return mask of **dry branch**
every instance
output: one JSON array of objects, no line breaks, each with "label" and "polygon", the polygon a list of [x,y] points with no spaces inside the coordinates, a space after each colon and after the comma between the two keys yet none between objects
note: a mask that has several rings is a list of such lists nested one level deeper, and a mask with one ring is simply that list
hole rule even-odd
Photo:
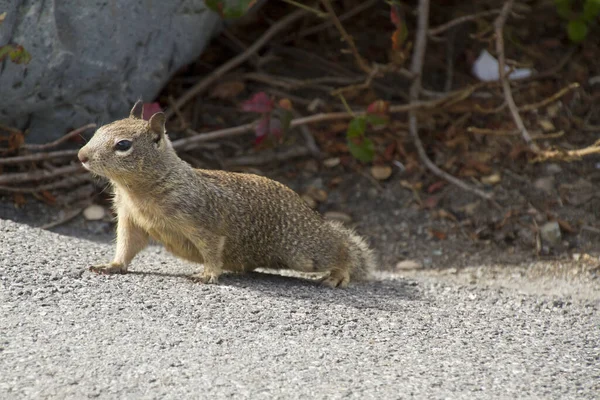
[{"label": "dry branch", "polygon": [[78,164],[64,166],[51,171],[45,170],[37,170],[28,172],[5,174],[0,175],[0,185],[6,185],[36,181],[54,178],[84,170],[82,165],[78,163]]},{"label": "dry branch", "polygon": [[84,126],[71,131],[66,134],[60,138],[52,142],[43,144],[25,144],[20,148],[30,150],[44,150],[52,148],[57,146],[65,142],[74,137],[79,135],[86,130],[96,128],[97,125],[95,123],[91,123]]},{"label": "dry branch", "polygon": [[343,39],[348,45],[358,65],[365,73],[370,74],[371,72],[371,68],[368,63],[360,54],[355,44],[353,39],[347,32],[340,21],[333,8],[331,4],[330,0],[321,0],[321,2],[327,11],[332,19],[332,21],[338,30],[341,35]]},{"label": "dry branch", "polygon": [[[417,102],[421,91],[421,85],[423,65],[427,42],[427,36],[429,13],[429,0],[420,0],[418,7],[418,18],[415,45],[411,63],[411,71],[415,76],[410,88],[409,94],[411,103]],[[474,193],[483,198],[491,200],[491,195],[469,185],[442,170],[430,160],[424,148],[419,136],[417,118],[415,110],[411,109],[409,112],[409,131],[412,137],[420,158],[430,171],[449,182],[454,184],[464,190]]]},{"label": "dry branch", "polygon": [[428,35],[431,37],[436,36],[453,27],[461,24],[467,22],[481,18],[498,14],[501,12],[501,9],[494,9],[496,10],[491,10],[463,16],[454,19],[446,23],[430,29],[428,31]]},{"label": "dry branch", "polygon": [[307,11],[300,9],[290,14],[273,25],[256,41],[242,53],[222,65],[191,88],[175,101],[175,103],[165,112],[167,119],[174,115],[174,108],[180,108],[192,99],[203,92],[220,78],[228,72],[241,64],[253,55],[275,36],[289,25],[307,14]]},{"label": "dry branch", "polygon": [[61,158],[72,158],[76,156],[79,150],[61,150],[57,151],[32,154],[12,157],[0,158],[0,165],[15,165],[30,162],[34,162],[43,161]]},{"label": "dry branch", "polygon": [[514,121],[522,136],[525,142],[533,152],[538,152],[539,148],[532,139],[520,115],[512,94],[509,81],[505,69],[505,56],[504,49],[503,28],[509,13],[515,0],[508,0],[504,5],[500,14],[495,21],[494,27],[496,38],[496,50],[498,62],[499,75],[503,90],[504,96]]}]

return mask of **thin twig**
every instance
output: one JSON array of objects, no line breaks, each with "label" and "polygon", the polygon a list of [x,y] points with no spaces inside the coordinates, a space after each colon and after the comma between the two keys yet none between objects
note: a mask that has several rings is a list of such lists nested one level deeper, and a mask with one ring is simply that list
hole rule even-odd
[{"label": "thin twig", "polygon": [[79,163],[61,167],[52,171],[44,170],[39,170],[27,172],[6,174],[0,175],[0,185],[4,185],[11,184],[28,182],[54,178],[65,175],[71,174],[83,170],[83,166]]},{"label": "thin twig", "polygon": [[379,71],[378,67],[376,64],[375,66],[368,75],[365,81],[357,84],[353,84],[348,86],[336,89],[330,92],[330,96],[337,96],[346,92],[367,89],[371,86],[372,81]]},{"label": "thin twig", "polygon": [[562,161],[569,161],[578,160],[585,156],[600,153],[600,140],[591,145],[585,148],[573,150],[548,150],[537,153],[537,157],[530,162],[534,163],[546,161],[552,159],[558,159]]},{"label": "thin twig", "polygon": [[185,130],[189,125],[187,122],[178,106],[176,104],[174,98],[170,95],[169,94],[168,99],[169,104],[173,110],[173,111],[179,120],[180,129]]},{"label": "thin twig", "polygon": [[25,144],[20,148],[30,150],[44,150],[55,147],[69,140],[74,137],[79,135],[86,130],[95,128],[98,126],[94,123],[91,123],[84,126],[71,131],[66,134],[60,138],[52,142],[44,144]]},{"label": "thin twig", "polygon": [[[185,130],[193,135],[173,141],[173,147],[177,150],[186,150],[196,147],[195,144],[239,135],[252,131],[255,127],[258,121],[254,121],[240,126],[223,129],[205,133],[199,133],[189,129]],[[415,101],[408,104],[391,105],[389,109],[390,113],[404,113],[412,110],[421,109],[431,109],[444,107],[444,103],[454,99],[455,96],[462,97],[464,91],[471,93],[475,90],[472,86],[462,91],[449,93],[447,97],[443,98],[438,98],[427,101]],[[294,127],[307,124],[348,119],[365,114],[366,110],[352,110],[352,112],[346,111],[327,113],[322,113],[293,119],[290,124],[290,127]]]},{"label": "thin twig", "polygon": [[[292,39],[296,39],[300,38],[317,33],[329,27],[334,25],[334,21],[330,20],[320,24],[307,28],[297,33],[291,34],[289,38],[284,41],[286,42]],[[379,2],[381,0],[370,0],[359,4],[359,5],[354,8],[343,14],[338,17],[339,21],[341,22],[354,16],[370,8]]]},{"label": "thin twig", "polygon": [[69,176],[61,180],[47,184],[34,187],[30,188],[16,187],[0,186],[0,192],[19,193],[35,193],[48,190],[55,190],[57,189],[73,187],[85,182],[93,181],[93,176],[88,173],[84,173],[73,176]]},{"label": "thin twig", "polygon": [[[300,125],[299,127],[305,142],[306,147],[311,155],[316,158],[319,158],[321,153],[319,148],[310,129],[309,129],[307,125]],[[301,117],[299,113],[294,110],[293,113],[296,118]]]},{"label": "thin twig", "polygon": [[316,16],[320,18],[327,18],[328,14],[323,12],[320,10],[316,8],[311,7],[301,3],[294,0],[281,0],[296,7],[300,8],[312,13]]},{"label": "thin twig", "polygon": [[39,227],[39,228],[44,229],[44,230],[53,228],[63,224],[70,221],[76,217],[83,211],[85,207],[80,207],[73,210],[66,211],[62,218],[58,218],[57,220],[50,222]]},{"label": "thin twig", "polygon": [[366,60],[360,55],[352,37],[349,35],[343,26],[335,12],[331,4],[330,0],[321,0],[321,2],[325,8],[328,12],[334,24],[340,33],[343,39],[348,45],[358,65],[364,72],[369,73],[371,72],[371,68]]},{"label": "thin twig", "polygon": [[306,156],[311,154],[311,152],[307,147],[299,146],[295,146],[284,151],[276,152],[277,151],[269,152],[262,152],[258,154],[247,155],[225,161],[224,163],[226,167],[242,166],[254,166],[265,165],[274,162],[280,162],[292,159]]},{"label": "thin twig", "polygon": [[531,104],[526,105],[519,107],[519,111],[529,111],[536,110],[549,104],[557,100],[563,96],[571,90],[580,87],[579,83],[575,82],[562,89],[551,96],[539,102]]},{"label": "thin twig", "polygon": [[29,162],[35,162],[54,159],[63,158],[74,158],[78,154],[78,150],[61,150],[57,151],[31,154],[27,155],[19,156],[12,157],[0,158],[0,165],[14,165]]},{"label": "thin twig", "polygon": [[514,121],[524,140],[531,150],[535,152],[539,152],[539,148],[530,135],[520,115],[512,94],[509,81],[505,69],[505,58],[504,47],[503,28],[509,13],[515,0],[508,0],[504,5],[500,14],[495,20],[494,27],[496,38],[496,50],[498,62],[499,75],[503,90],[504,96]]},{"label": "thin twig", "polygon": [[222,65],[191,88],[180,97],[176,101],[173,106],[168,109],[165,113],[167,118],[173,117],[174,112],[174,107],[181,107],[192,99],[203,92],[225,74],[245,61],[253,55],[275,36],[289,25],[308,14],[305,10],[299,9],[278,21],[274,24],[255,42],[242,53]]},{"label": "thin twig", "polygon": [[430,29],[428,30],[428,34],[430,37],[437,36],[441,33],[457,25],[474,20],[481,18],[498,14],[501,12],[501,9],[496,9],[494,10],[486,11],[473,14],[469,15],[462,16],[454,19],[446,23]]},{"label": "thin twig", "polygon": [[[411,64],[411,71],[415,76],[410,88],[409,94],[411,102],[417,102],[421,91],[421,85],[423,65],[427,42],[427,30],[429,15],[429,0],[420,0],[418,7],[418,18],[415,44]],[[419,136],[417,118],[415,110],[409,110],[409,131],[412,137],[420,158],[430,171],[451,183],[469,192],[474,193],[485,199],[490,200],[494,203],[491,195],[469,185],[442,170],[430,160],[424,148]]]}]

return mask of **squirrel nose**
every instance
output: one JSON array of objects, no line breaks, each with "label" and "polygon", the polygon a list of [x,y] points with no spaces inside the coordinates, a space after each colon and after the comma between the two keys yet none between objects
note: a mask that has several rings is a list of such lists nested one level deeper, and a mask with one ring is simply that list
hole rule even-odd
[{"label": "squirrel nose", "polygon": [[81,163],[87,163],[89,160],[89,158],[84,154],[80,151],[78,154],[78,159],[79,159]]}]

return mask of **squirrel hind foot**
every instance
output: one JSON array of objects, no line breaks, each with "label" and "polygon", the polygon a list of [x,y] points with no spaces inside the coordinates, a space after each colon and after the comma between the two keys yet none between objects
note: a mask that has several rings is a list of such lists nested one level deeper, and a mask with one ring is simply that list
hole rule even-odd
[{"label": "squirrel hind foot", "polygon": [[123,274],[127,273],[127,269],[124,265],[116,263],[111,263],[109,264],[105,264],[90,266],[88,271],[94,272],[98,274]]},{"label": "squirrel hind foot", "polygon": [[333,288],[347,288],[350,281],[350,275],[348,270],[333,269],[321,282],[321,284]]},{"label": "squirrel hind foot", "polygon": [[204,272],[200,273],[194,274],[189,277],[189,279],[195,282],[200,282],[204,284],[218,284],[219,282],[219,277],[217,274],[211,273],[205,273]]}]

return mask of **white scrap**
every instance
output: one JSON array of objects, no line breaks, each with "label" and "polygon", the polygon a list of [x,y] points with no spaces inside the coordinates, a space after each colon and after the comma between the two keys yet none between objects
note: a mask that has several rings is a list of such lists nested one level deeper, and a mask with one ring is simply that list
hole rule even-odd
[{"label": "white scrap", "polygon": [[[495,81],[499,80],[499,64],[496,58],[491,55],[487,50],[483,49],[475,62],[473,63],[472,72],[480,81]],[[510,79],[521,79],[529,76],[532,74],[532,70],[528,68],[522,68],[520,69],[515,69],[509,76]],[[505,71],[509,72],[510,68],[507,66],[505,66]]]}]

